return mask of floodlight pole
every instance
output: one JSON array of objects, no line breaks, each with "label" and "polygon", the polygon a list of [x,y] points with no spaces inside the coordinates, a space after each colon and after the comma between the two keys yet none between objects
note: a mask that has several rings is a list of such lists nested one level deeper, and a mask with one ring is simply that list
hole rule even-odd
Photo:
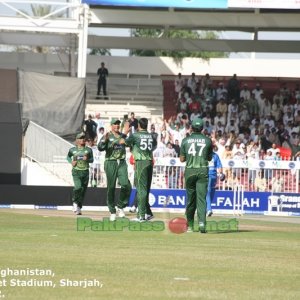
[{"label": "floodlight pole", "polygon": [[89,9],[88,5],[84,4],[83,4],[81,8],[80,19],[80,28],[78,38],[78,68],[77,77],[80,78],[85,78],[86,76],[86,71],[87,51],[88,31],[89,13]]}]

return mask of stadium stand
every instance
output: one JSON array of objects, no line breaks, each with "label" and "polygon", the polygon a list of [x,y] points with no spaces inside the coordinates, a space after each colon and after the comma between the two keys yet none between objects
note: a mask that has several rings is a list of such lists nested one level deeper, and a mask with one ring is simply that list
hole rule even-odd
[{"label": "stadium stand", "polygon": [[[294,90],[297,84],[299,84],[299,80],[292,78],[286,78],[272,77],[274,78],[266,77],[238,77],[239,82],[241,87],[245,84],[247,84],[250,91],[254,89],[257,83],[260,83],[264,91],[265,95],[268,99],[272,99],[275,94],[285,82],[288,89]],[[176,103],[174,86],[175,76],[165,75],[161,76],[163,88],[164,106],[164,118],[168,119],[172,116],[177,114],[175,103]],[[212,79],[214,83],[214,87],[216,88],[219,82],[223,82],[226,88],[228,81],[231,77],[225,76],[215,76],[211,75],[211,79]],[[188,79],[190,75],[182,75],[183,78]],[[202,78],[201,74],[198,78]]]},{"label": "stadium stand", "polygon": [[120,74],[110,74],[108,81],[108,94],[106,98],[96,96],[97,88],[97,76],[94,74],[87,74],[86,81],[86,93],[87,111],[103,111],[103,117],[108,119],[116,114],[117,117],[121,117],[126,113],[133,111],[138,115],[142,114],[151,119],[162,118],[163,114],[163,97],[162,82],[160,78],[148,75]]}]

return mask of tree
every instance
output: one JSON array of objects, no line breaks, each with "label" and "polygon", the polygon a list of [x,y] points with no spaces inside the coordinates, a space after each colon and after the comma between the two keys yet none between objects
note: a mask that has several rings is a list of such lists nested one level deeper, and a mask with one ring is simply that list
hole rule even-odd
[{"label": "tree", "polygon": [[[217,33],[212,31],[207,31],[183,30],[166,30],[166,31],[159,29],[136,29],[131,32],[134,37],[148,37],[157,38],[162,37],[172,39],[176,38],[187,39],[217,39],[218,37]],[[177,63],[181,62],[183,58],[188,57],[196,57],[200,58],[205,59],[220,57],[228,57],[229,53],[220,52],[198,51],[188,51],[166,50],[137,50],[131,50],[131,55],[142,56],[163,56],[172,57]]]},{"label": "tree", "polygon": [[111,56],[111,54],[110,49],[104,49],[96,48],[92,48],[89,54],[92,55],[104,56],[107,55],[107,56]]}]

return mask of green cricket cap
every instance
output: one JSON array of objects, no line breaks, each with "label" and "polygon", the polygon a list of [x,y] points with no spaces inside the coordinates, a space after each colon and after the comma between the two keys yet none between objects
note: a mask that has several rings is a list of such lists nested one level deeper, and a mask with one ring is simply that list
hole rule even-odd
[{"label": "green cricket cap", "polygon": [[85,134],[86,133],[82,132],[76,135],[76,139],[81,139],[85,138]]},{"label": "green cricket cap", "polygon": [[116,118],[112,118],[111,122],[110,123],[111,125],[115,124],[119,124],[122,122],[120,120]]},{"label": "green cricket cap", "polygon": [[192,127],[197,128],[199,128],[203,127],[203,120],[200,118],[195,118],[192,122]]}]

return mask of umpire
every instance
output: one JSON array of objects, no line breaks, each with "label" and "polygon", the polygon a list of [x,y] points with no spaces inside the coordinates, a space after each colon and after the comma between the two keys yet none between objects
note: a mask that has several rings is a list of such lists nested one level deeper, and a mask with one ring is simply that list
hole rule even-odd
[{"label": "umpire", "polygon": [[195,213],[197,209],[197,213],[199,224],[199,231],[202,233],[206,233],[206,197],[208,185],[208,163],[212,158],[213,151],[212,150],[212,143],[211,139],[202,134],[203,126],[203,120],[200,118],[195,118],[192,122],[192,134],[189,136],[183,139],[180,152],[180,162],[186,162],[185,173],[185,180],[187,197],[186,210],[187,223],[188,227],[188,232],[193,232]]},{"label": "umpire", "polygon": [[127,136],[119,132],[120,126],[121,121],[117,119],[112,119],[111,124],[111,131],[107,133],[103,136],[98,144],[98,151],[106,151],[105,157],[104,168],[106,174],[107,180],[107,202],[108,208],[111,214],[110,219],[111,221],[115,221],[116,217],[115,198],[115,188],[117,179],[121,187],[120,196],[118,202],[117,201],[118,215],[120,217],[125,217],[124,209],[128,204],[131,191],[131,184],[128,178],[128,173],[127,164],[125,159],[126,155],[124,140]]},{"label": "umpire", "polygon": [[72,197],[73,205],[73,210],[77,215],[81,215],[81,211],[82,205],[88,184],[89,180],[89,163],[93,163],[93,153],[91,148],[85,146],[85,133],[79,133],[76,137],[76,146],[69,149],[67,156],[68,162],[72,164],[72,175],[74,183],[73,193]]}]

